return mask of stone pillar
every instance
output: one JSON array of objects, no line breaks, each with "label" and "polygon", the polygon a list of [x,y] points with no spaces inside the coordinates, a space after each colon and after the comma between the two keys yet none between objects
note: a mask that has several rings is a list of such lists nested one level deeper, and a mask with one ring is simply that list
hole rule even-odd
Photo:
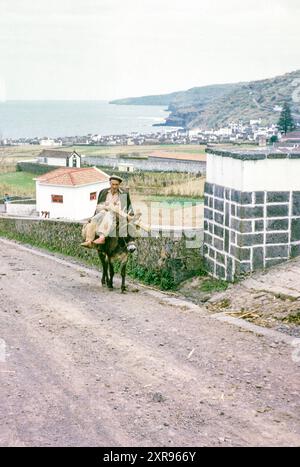
[{"label": "stone pillar", "polygon": [[220,150],[209,148],[207,152],[207,181],[205,187],[204,229],[204,255],[209,273],[218,278],[230,281],[246,273],[269,267],[293,257],[300,255],[300,152],[283,153],[282,151],[272,152],[267,149],[252,151],[228,150]]}]

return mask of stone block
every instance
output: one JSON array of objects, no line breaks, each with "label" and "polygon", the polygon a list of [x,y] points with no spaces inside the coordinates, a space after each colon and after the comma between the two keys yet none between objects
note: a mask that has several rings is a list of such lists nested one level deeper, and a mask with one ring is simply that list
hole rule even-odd
[{"label": "stone block", "polygon": [[289,249],[288,245],[273,245],[271,246],[266,246],[266,257],[267,259],[278,258],[287,258],[289,254]]},{"label": "stone block", "polygon": [[253,270],[260,269],[262,269],[264,266],[264,248],[262,247],[253,247],[253,255],[252,266]]},{"label": "stone block", "polygon": [[219,237],[223,239],[224,233],[224,228],[216,224],[214,226],[214,234]]},{"label": "stone block", "polygon": [[225,229],[224,242],[224,248],[226,252],[229,252],[229,244],[230,246],[229,237],[229,230],[227,229]]},{"label": "stone block", "polygon": [[267,233],[266,238],[266,243],[269,244],[273,244],[286,243],[286,245],[289,241],[289,234],[287,233]]},{"label": "stone block", "polygon": [[254,226],[255,232],[259,232],[264,231],[264,220],[255,220]]},{"label": "stone block", "polygon": [[242,219],[248,219],[263,218],[264,216],[264,211],[263,207],[255,206],[256,207],[238,206],[237,209],[237,217],[241,218]]},{"label": "stone block", "polygon": [[240,203],[243,205],[252,204],[252,192],[241,192]]},{"label": "stone block", "polygon": [[225,204],[225,226],[228,227],[229,227],[230,223],[230,205],[227,201]]},{"label": "stone block", "polygon": [[293,192],[292,195],[292,215],[295,216],[300,216],[300,192]]},{"label": "stone block", "polygon": [[244,247],[247,246],[262,245],[264,242],[264,238],[263,234],[240,234],[242,235],[238,235],[237,242],[238,246]]},{"label": "stone block", "polygon": [[215,264],[214,260],[213,260],[206,256],[205,259],[205,265],[208,273],[214,275],[215,273]]},{"label": "stone block", "polygon": [[230,189],[229,188],[225,188],[225,198],[226,200],[230,200]]},{"label": "stone block", "polygon": [[268,268],[274,266],[275,266],[282,263],[282,262],[286,260],[284,259],[276,258],[278,259],[267,259],[265,262],[265,267]]},{"label": "stone block", "polygon": [[224,201],[222,201],[218,199],[215,198],[214,201],[214,209],[223,213],[224,209]]},{"label": "stone block", "polygon": [[232,189],[231,192],[231,201],[241,204],[241,191],[236,190]]},{"label": "stone block", "polygon": [[212,245],[213,240],[212,239],[212,235],[208,234],[210,233],[204,232],[204,244],[211,245]]},{"label": "stone block", "polygon": [[256,192],[255,193],[254,199],[254,203],[255,205],[264,204],[265,202],[265,192],[263,191],[258,191]]},{"label": "stone block", "polygon": [[216,255],[215,260],[216,258],[216,262],[223,264],[225,264],[225,255],[221,253],[217,252]]},{"label": "stone block", "polygon": [[300,244],[297,244],[293,245],[292,243],[291,248],[291,257],[293,258],[299,256],[300,256]]},{"label": "stone block", "polygon": [[300,218],[296,218],[291,220],[291,242],[298,241],[300,240]]},{"label": "stone block", "polygon": [[207,208],[204,208],[204,219],[213,220],[213,211]]},{"label": "stone block", "polygon": [[215,259],[216,255],[216,251],[212,248],[209,248],[209,250],[208,254],[210,258]]},{"label": "stone block", "polygon": [[215,185],[214,188],[214,197],[221,198],[223,199],[224,197],[224,187],[217,185]]},{"label": "stone block", "polygon": [[218,264],[216,264],[216,276],[220,279],[225,279],[225,267]]},{"label": "stone block", "polygon": [[284,205],[277,204],[279,205],[271,205],[267,206],[267,217],[288,217],[289,213],[289,206],[286,204],[282,204]]},{"label": "stone block", "polygon": [[224,247],[224,241],[218,238],[214,238],[213,241],[213,245],[217,250],[222,251],[223,251]]},{"label": "stone block", "polygon": [[282,219],[268,220],[267,223],[266,229],[267,231],[282,230],[288,230],[289,226],[289,219],[285,218],[287,219]]},{"label": "stone block", "polygon": [[214,185],[210,183],[206,182],[204,188],[204,192],[208,194],[213,195],[214,187]]},{"label": "stone block", "polygon": [[233,259],[231,257],[227,256],[226,265],[226,280],[231,281],[233,281],[234,277],[233,276]]},{"label": "stone block", "polygon": [[218,212],[215,212],[214,214],[214,218],[215,222],[216,222],[221,225],[223,225],[224,221],[224,215]]},{"label": "stone block", "polygon": [[289,202],[290,192],[286,191],[273,191],[271,192],[267,192],[267,203],[280,203]]}]

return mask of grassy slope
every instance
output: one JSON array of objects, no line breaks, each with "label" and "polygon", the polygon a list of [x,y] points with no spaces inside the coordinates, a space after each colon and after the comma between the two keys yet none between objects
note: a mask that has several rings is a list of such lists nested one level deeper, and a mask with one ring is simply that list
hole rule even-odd
[{"label": "grassy slope", "polygon": [[35,183],[33,179],[36,175],[28,173],[22,172],[12,172],[0,174],[0,198],[7,192],[11,195],[22,195],[33,196],[35,193]]}]

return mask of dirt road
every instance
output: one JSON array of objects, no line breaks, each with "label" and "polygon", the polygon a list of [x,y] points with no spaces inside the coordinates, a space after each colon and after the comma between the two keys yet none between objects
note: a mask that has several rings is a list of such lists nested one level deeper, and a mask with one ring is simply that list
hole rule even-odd
[{"label": "dirt road", "polygon": [[0,446],[201,446],[300,445],[299,408],[299,364],[292,357],[293,347],[285,341],[257,334],[218,320],[199,307],[175,300],[171,303],[161,294],[153,294],[140,287],[138,292],[132,285],[127,294],[122,295],[118,289],[111,292],[101,287],[98,273],[70,263],[0,240],[0,342],[2,349],[0,356]]}]

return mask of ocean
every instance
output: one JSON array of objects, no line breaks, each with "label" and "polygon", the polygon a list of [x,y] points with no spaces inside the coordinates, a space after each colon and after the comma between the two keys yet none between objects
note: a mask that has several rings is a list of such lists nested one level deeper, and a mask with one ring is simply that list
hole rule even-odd
[{"label": "ocean", "polygon": [[120,105],[110,104],[106,101],[65,101],[12,101],[0,102],[0,137],[17,139],[21,138],[48,137],[53,138],[67,136],[78,136],[90,134],[110,135],[117,134],[129,134],[133,132],[150,133],[156,131],[169,131],[171,127],[153,127],[153,124],[162,123],[169,114],[166,110],[166,106],[144,106]]}]

